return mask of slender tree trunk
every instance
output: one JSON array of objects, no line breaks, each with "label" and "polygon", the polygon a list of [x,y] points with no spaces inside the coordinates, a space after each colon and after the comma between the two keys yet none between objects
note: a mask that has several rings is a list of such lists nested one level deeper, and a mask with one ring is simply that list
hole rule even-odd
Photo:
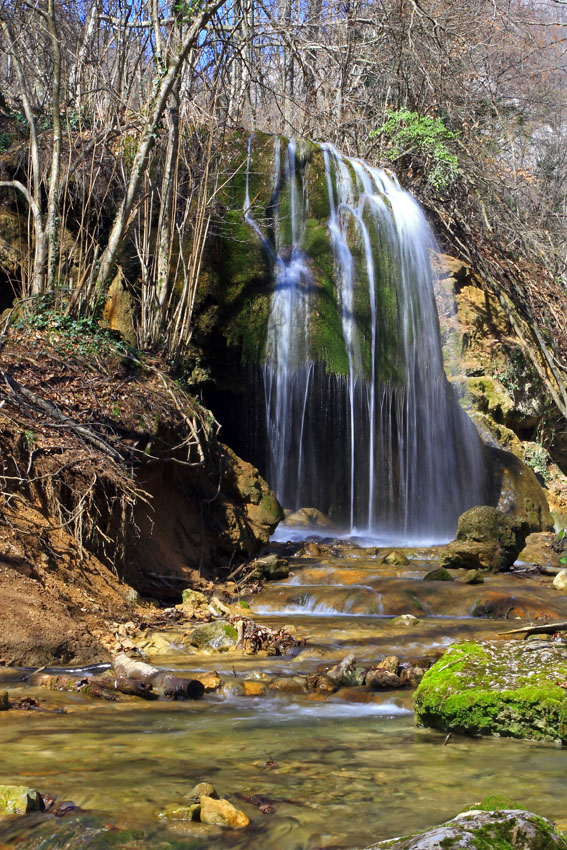
[{"label": "slender tree trunk", "polygon": [[46,288],[52,292],[55,288],[55,284],[60,245],[59,236],[60,228],[59,205],[59,181],[61,162],[61,140],[62,134],[60,110],[61,66],[61,56],[55,16],[54,0],[48,0],[48,27],[51,45],[53,64],[52,99],[52,122],[53,126],[51,162],[45,231],[46,240],[48,244],[47,273]]},{"label": "slender tree trunk", "polygon": [[171,241],[175,218],[175,202],[174,191],[176,184],[179,150],[179,79],[172,92],[168,112],[168,138],[161,187],[161,204],[158,225],[156,269],[156,295],[157,301],[156,314],[152,322],[154,333],[164,324],[169,288]]},{"label": "slender tree trunk", "polygon": [[[29,95],[27,79],[21,63],[15,36],[11,27],[6,18],[2,17],[1,26],[6,38],[9,54],[12,60],[18,81],[24,113],[28,125],[31,174],[31,193],[26,190],[24,194],[32,212],[34,236],[34,258],[31,283],[31,295],[39,295],[45,291],[47,254],[47,242],[41,210],[42,203],[41,190],[41,172],[38,136],[36,122]],[[24,188],[16,181],[11,181],[15,188]]]},{"label": "slender tree trunk", "polygon": [[113,275],[116,261],[122,240],[135,207],[139,188],[143,179],[149,156],[154,145],[171,92],[184,67],[185,61],[191,49],[197,42],[205,25],[211,16],[224,4],[225,0],[210,0],[202,8],[188,28],[178,49],[158,83],[156,93],[148,105],[146,122],[135,155],[125,193],[114,220],[105,250],[102,255],[96,278],[96,289],[103,292]]}]

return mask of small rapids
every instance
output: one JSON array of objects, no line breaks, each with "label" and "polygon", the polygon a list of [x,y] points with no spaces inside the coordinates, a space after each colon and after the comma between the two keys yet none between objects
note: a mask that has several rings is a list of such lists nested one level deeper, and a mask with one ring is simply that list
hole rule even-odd
[{"label": "small rapids", "polygon": [[[261,850],[360,849],[384,839],[434,826],[489,795],[501,794],[542,815],[567,823],[564,752],[556,746],[504,739],[452,737],[444,747],[445,734],[414,726],[411,689],[376,691],[362,687],[344,687],[327,696],[305,685],[321,666],[334,666],[350,653],[367,669],[392,654],[409,663],[437,657],[455,640],[491,638],[514,625],[506,616],[509,605],[538,605],[551,616],[567,617],[565,598],[528,578],[490,575],[482,586],[471,587],[452,582],[428,582],[403,575],[409,567],[382,564],[383,551],[372,556],[352,548],[341,553],[291,559],[291,584],[270,585],[247,598],[251,615],[271,628],[292,627],[305,643],[288,655],[266,657],[239,653],[191,654],[182,649],[147,660],[178,675],[216,671],[225,683],[223,691],[207,694],[198,702],[141,701],[130,698],[116,704],[14,682],[14,669],[6,686],[12,697],[31,696],[56,712],[9,711],[2,714],[0,745],[3,783],[30,785],[84,809],[62,818],[36,814],[0,822],[0,843],[5,850],[195,850]],[[207,781],[253,820],[249,828],[231,832],[187,821],[168,822],[158,815],[170,804],[181,804],[188,791],[199,781]],[[403,626],[392,616],[357,613],[363,596],[399,613],[415,612],[415,621]],[[411,571],[424,573],[432,567],[426,552],[407,552]],[[478,602],[493,605],[493,618],[463,616]],[[428,615],[420,599],[436,599],[435,616]],[[329,576],[329,584],[311,584],[310,575]],[[260,800],[273,813],[263,813],[254,802]],[[255,686],[247,696],[245,682]],[[292,608],[289,598],[302,600]]]}]

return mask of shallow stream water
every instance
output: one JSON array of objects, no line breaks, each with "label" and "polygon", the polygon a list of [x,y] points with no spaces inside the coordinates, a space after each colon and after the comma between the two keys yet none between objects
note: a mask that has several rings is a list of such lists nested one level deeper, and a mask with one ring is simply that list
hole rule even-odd
[{"label": "shallow stream water", "polygon": [[[364,689],[344,689],[331,697],[269,690],[261,697],[241,696],[243,679],[306,675],[328,660],[339,660],[351,651],[366,666],[392,653],[407,661],[441,653],[451,642],[471,636],[492,637],[526,621],[522,619],[542,612],[565,619],[567,603],[549,587],[550,581],[513,575],[489,577],[484,585],[472,587],[448,582],[422,582],[433,561],[426,550],[412,550],[408,566],[379,565],[376,554],[344,546],[326,557],[296,559],[290,579],[248,599],[253,618],[272,626],[292,623],[307,645],[297,654],[280,658],[241,657],[234,654],[201,656],[177,654],[149,660],[178,672],[216,669],[229,684],[224,695],[207,695],[200,702],[98,702],[85,697],[5,684],[12,696],[33,695],[52,706],[61,704],[66,714],[9,711],[0,714],[0,782],[29,785],[80,805],[88,814],[57,819],[44,816],[14,819],[0,825],[0,847],[41,848],[111,847],[119,834],[101,825],[134,830],[127,846],[263,850],[314,850],[318,848],[364,848],[379,840],[432,826],[489,795],[503,795],[567,828],[566,753],[560,746],[505,739],[451,737],[414,726],[411,691],[370,692]],[[157,815],[167,804],[179,803],[194,784],[205,779],[253,820],[250,828],[235,832],[193,823],[166,824]],[[392,615],[411,612],[421,619],[415,627],[395,626]],[[488,600],[501,619],[470,616]],[[263,815],[247,797],[269,802],[276,813]]]}]

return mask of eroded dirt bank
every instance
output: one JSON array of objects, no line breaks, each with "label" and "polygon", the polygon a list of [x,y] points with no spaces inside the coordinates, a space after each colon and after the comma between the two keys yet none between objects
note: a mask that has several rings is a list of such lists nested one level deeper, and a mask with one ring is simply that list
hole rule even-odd
[{"label": "eroded dirt bank", "polygon": [[2,492],[0,496],[0,664],[90,663],[106,658],[108,641],[118,621],[151,616],[152,604],[139,599],[178,600],[183,586],[206,587],[211,579],[223,580],[233,567],[262,547],[280,517],[280,506],[257,471],[216,440],[217,426],[209,412],[200,406],[169,376],[159,358],[139,358],[105,333],[82,333],[79,345],[73,328],[48,322],[44,328],[14,327],[3,337],[0,358],[0,443],[2,463]]}]

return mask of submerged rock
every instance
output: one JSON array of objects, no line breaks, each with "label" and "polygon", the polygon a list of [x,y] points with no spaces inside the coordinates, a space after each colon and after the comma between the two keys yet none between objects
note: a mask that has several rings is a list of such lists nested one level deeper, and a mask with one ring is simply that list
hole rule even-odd
[{"label": "submerged rock", "polygon": [[506,809],[497,811],[473,810],[459,814],[456,818],[425,832],[402,838],[373,843],[372,848],[388,848],[388,850],[489,850],[553,850],[567,850],[567,839],[555,829],[553,824],[546,819],[529,812],[517,809]]},{"label": "submerged rock", "polygon": [[486,641],[481,643],[467,642],[452,646],[424,676],[415,694],[414,707],[417,724],[447,731],[475,735],[497,735],[567,743],[567,647],[559,642]]},{"label": "submerged rock", "polygon": [[243,828],[248,826],[250,822],[245,813],[235,808],[232,804],[225,800],[214,799],[208,796],[204,795],[200,799],[200,819],[202,823],[231,828]]},{"label": "submerged rock", "polygon": [[0,815],[5,815],[26,814],[30,812],[43,810],[44,806],[41,795],[38,791],[27,786],[5,785],[0,785]]},{"label": "submerged rock", "polygon": [[196,822],[200,821],[200,803],[193,803],[188,805],[174,805],[167,806],[159,813],[159,817],[167,820],[176,821],[189,821]]},{"label": "submerged rock", "polygon": [[426,581],[454,581],[454,579],[450,572],[446,568],[440,567],[430,571],[424,575],[423,580]]},{"label": "submerged rock", "polygon": [[485,580],[482,571],[474,569],[470,569],[465,572],[465,574],[457,578],[457,582],[462,584],[475,585],[483,584]]}]

